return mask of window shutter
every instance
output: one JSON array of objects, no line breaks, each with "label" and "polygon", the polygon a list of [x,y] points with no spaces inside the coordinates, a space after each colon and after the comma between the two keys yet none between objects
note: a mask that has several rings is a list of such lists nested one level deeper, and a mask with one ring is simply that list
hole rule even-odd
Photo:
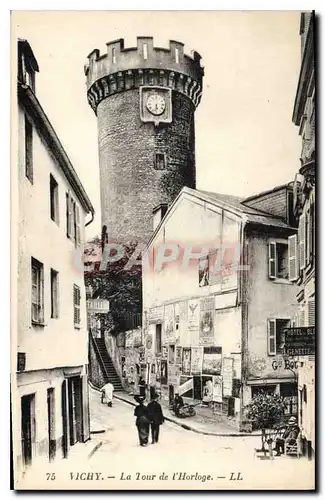
[{"label": "window shutter", "polygon": [[289,265],[289,280],[292,281],[296,281],[298,276],[297,275],[297,236],[293,235],[288,237],[288,243]]},{"label": "window shutter", "polygon": [[268,354],[271,355],[275,355],[276,353],[276,320],[274,319],[269,319],[268,322]]},{"label": "window shutter", "polygon": [[79,206],[77,205],[75,205],[76,226],[76,245],[79,246],[80,246],[81,242],[81,238],[80,221],[80,213]]},{"label": "window shutter", "polygon": [[315,231],[315,206],[313,201],[312,200],[310,207],[309,215],[310,219],[309,224],[309,232],[308,236],[309,240],[309,256],[308,261],[312,263],[314,261],[315,247],[314,242],[315,244],[315,239],[314,235]]},{"label": "window shutter", "polygon": [[304,327],[305,325],[305,313],[304,309],[301,309],[299,312],[299,327]]},{"label": "window shutter", "polygon": [[270,242],[269,245],[269,278],[273,278],[272,279],[276,278],[276,243],[274,242]]},{"label": "window shutter", "polygon": [[305,253],[305,239],[306,235],[305,234],[305,214],[302,214],[299,221],[299,230],[298,235],[299,233],[299,254],[300,270],[304,269],[305,267],[305,258],[306,260]]},{"label": "window shutter", "polygon": [[313,299],[308,301],[308,326],[315,326],[315,300]]}]

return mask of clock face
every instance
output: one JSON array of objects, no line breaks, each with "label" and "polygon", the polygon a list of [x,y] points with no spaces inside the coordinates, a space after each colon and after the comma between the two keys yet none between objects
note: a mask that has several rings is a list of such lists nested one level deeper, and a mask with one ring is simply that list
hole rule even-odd
[{"label": "clock face", "polygon": [[160,115],[164,112],[166,105],[165,100],[162,96],[157,94],[153,94],[148,98],[147,103],[147,108],[149,112],[156,116]]}]

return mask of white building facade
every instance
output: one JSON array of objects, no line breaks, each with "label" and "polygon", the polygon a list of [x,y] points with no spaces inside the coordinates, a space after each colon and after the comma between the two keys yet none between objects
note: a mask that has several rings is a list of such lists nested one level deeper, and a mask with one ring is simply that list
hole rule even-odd
[{"label": "white building facade", "polygon": [[85,232],[85,225],[93,220],[94,211],[90,201],[66,153],[35,94],[35,74],[39,68],[28,41],[18,40],[18,96],[16,112],[18,158],[13,166],[12,181],[13,211],[16,215],[12,230],[13,252],[13,284],[12,315],[13,319],[11,380],[12,400],[13,454],[14,459],[15,483],[38,461],[48,462],[68,456],[70,447],[89,438],[89,414],[87,372],[88,356],[88,341],[86,311],[86,299],[82,261]]},{"label": "white building facade", "polygon": [[184,188],[156,228],[143,263],[144,361],[148,383],[158,389],[165,400],[171,399],[176,391],[195,400],[206,402],[215,416],[239,427],[244,425],[244,408],[259,391],[275,392],[287,399],[287,416],[296,415],[298,410],[297,403],[296,367],[292,360],[284,359],[280,351],[284,330],[289,326],[296,309],[295,300],[297,289],[289,273],[288,236],[296,233],[296,228],[291,225],[292,186],[281,186],[246,200],[231,196]]}]

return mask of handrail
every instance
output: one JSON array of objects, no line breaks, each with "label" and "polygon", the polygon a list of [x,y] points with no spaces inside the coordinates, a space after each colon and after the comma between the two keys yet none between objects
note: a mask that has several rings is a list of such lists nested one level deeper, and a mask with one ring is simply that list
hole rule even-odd
[{"label": "handrail", "polygon": [[89,332],[89,333],[93,343],[95,347],[96,355],[97,353],[99,357],[101,362],[102,367],[104,371],[105,375],[107,379],[108,380],[109,380],[109,376],[104,363],[103,359],[101,355],[98,347],[94,337],[90,329]]}]

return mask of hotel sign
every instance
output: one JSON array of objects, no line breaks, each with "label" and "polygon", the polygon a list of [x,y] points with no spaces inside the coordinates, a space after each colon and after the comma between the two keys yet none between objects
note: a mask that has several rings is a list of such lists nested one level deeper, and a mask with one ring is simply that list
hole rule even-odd
[{"label": "hotel sign", "polygon": [[100,313],[104,314],[109,312],[110,308],[109,305],[109,301],[104,299],[90,299],[88,300],[87,301],[87,311],[93,313]]},{"label": "hotel sign", "polygon": [[283,348],[283,354],[290,356],[306,356],[315,354],[315,327],[297,327],[295,328],[289,328],[284,331],[285,335],[285,340]]}]

